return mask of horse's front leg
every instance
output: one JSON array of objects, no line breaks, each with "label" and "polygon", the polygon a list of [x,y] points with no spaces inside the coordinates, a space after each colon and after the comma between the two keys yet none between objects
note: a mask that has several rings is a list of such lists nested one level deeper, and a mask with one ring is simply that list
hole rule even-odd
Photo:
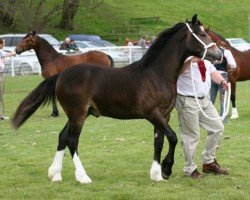
[{"label": "horse's front leg", "polygon": [[174,158],[175,148],[178,141],[177,138],[176,133],[171,129],[172,128],[168,125],[167,124],[166,131],[164,131],[164,135],[167,137],[169,144],[169,149],[168,153],[164,159],[163,158],[162,165],[162,175],[164,179],[167,179],[172,173],[172,167],[174,163]]},{"label": "horse's front leg", "polygon": [[150,172],[150,176],[151,180],[158,182],[159,181],[163,180],[161,168],[160,162],[161,158],[161,154],[163,147],[164,139],[164,135],[160,131],[155,128],[154,129],[154,160],[151,167]]},{"label": "horse's front leg", "polygon": [[[152,177],[157,177],[154,179],[150,179],[158,181],[163,180],[163,178],[166,179],[171,175],[172,171],[172,167],[174,163],[174,155],[175,149],[177,142],[177,138],[175,132],[171,129],[167,123],[168,119],[167,121],[160,112],[156,112],[153,116],[154,117],[148,120],[156,127],[156,128],[154,140],[154,160],[151,168],[150,175],[153,174],[158,174],[155,172],[159,172],[159,167],[161,170],[161,175],[162,179],[160,178],[159,174]],[[164,135],[166,136],[169,142],[169,150],[167,155],[164,159],[162,163],[162,165],[160,168],[160,161],[161,153],[163,146],[164,139]],[[155,169],[157,170],[152,170]]]}]

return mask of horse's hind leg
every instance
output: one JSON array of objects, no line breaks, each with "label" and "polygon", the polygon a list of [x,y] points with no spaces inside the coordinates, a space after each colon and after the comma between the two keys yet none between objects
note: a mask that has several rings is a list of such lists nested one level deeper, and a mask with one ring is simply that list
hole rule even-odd
[{"label": "horse's hind leg", "polygon": [[231,95],[232,109],[232,113],[230,118],[232,119],[236,119],[239,118],[238,112],[236,106],[236,81],[233,82],[232,80],[231,87]]},{"label": "horse's hind leg", "polygon": [[69,136],[69,140],[68,147],[72,156],[75,167],[75,174],[76,180],[80,182],[81,183],[88,184],[86,183],[91,183],[92,181],[87,174],[82,164],[78,155],[78,146],[79,138],[81,131],[83,123],[83,120],[78,119],[76,122],[76,120],[72,121],[69,122],[70,129]]},{"label": "horse's hind leg", "polygon": [[66,147],[68,142],[67,140],[69,129],[69,127],[68,122],[60,133],[59,136],[59,141],[56,154],[55,155],[54,160],[52,164],[48,170],[48,177],[53,181],[61,181],[62,179],[61,174],[63,159],[64,155],[64,151]]}]

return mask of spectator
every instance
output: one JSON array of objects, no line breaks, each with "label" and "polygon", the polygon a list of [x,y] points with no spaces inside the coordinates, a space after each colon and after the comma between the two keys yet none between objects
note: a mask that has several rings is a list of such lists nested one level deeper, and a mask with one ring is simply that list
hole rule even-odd
[{"label": "spectator", "polygon": [[138,46],[140,46],[144,48],[146,47],[146,36],[143,36],[138,42]]},{"label": "spectator", "polygon": [[73,39],[71,39],[70,42],[69,46],[69,50],[78,51],[79,51],[79,49],[75,43]]},{"label": "spectator", "polygon": [[70,48],[70,38],[66,37],[68,38],[65,38],[65,40],[61,45],[59,49],[60,50],[65,50],[69,51],[70,50],[69,46]]},{"label": "spectator", "polygon": [[125,42],[125,46],[133,46],[133,44],[128,37],[127,39],[126,37]]},{"label": "spectator", "polygon": [[4,82],[3,77],[4,65],[5,57],[8,57],[16,55],[16,53],[15,52],[7,53],[2,50],[4,45],[5,45],[5,43],[4,39],[0,38],[0,121],[3,120],[8,119],[8,117],[4,116],[4,104],[3,100],[4,90]]},{"label": "spectator", "polygon": [[[214,65],[215,67],[223,77],[224,79],[228,81],[228,78],[227,67],[230,67],[230,69],[235,69],[236,67],[236,63],[234,58],[230,50],[226,49],[226,44],[222,41],[221,41],[217,43],[217,45],[221,50],[223,52],[223,56],[222,61]],[[213,104],[215,103],[216,97],[219,90],[220,96],[220,116],[222,116],[224,112],[223,104],[225,91],[224,91],[222,86],[221,85],[216,83],[212,80],[211,85],[210,94],[210,98]],[[227,120],[225,117],[224,122]]]}]

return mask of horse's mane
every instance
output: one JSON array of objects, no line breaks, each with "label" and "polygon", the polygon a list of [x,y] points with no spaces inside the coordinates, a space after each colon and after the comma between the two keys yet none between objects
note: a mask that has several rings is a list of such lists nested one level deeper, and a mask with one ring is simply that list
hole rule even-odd
[{"label": "horse's mane", "polygon": [[[37,34],[34,34],[33,37],[36,37],[42,42],[46,49],[53,49],[54,51],[54,52],[58,53],[48,41],[42,37]],[[30,36],[30,33],[29,33],[23,38],[26,38]]]},{"label": "horse's mane", "polygon": [[215,31],[210,30],[208,31],[220,38],[220,40],[221,40],[225,42],[226,42],[226,39],[222,36],[220,34],[213,32]]},{"label": "horse's mane", "polygon": [[170,41],[172,36],[181,28],[185,25],[185,24],[181,22],[175,25],[171,28],[165,30],[160,33],[156,40],[152,43],[150,47],[138,63],[137,67],[141,66],[145,66],[144,67],[150,64],[159,53],[160,52],[161,52],[165,45]]},{"label": "horse's mane", "polygon": [[54,48],[47,40],[42,37],[38,35],[35,36],[39,38],[40,41],[41,39],[41,41],[46,48],[48,49],[49,48],[54,50],[54,52],[58,53]]}]

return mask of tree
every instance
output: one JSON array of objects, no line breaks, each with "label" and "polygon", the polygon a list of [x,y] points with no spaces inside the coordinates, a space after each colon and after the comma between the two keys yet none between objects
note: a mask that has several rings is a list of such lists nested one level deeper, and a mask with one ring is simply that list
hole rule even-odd
[{"label": "tree", "polygon": [[99,7],[100,7],[103,2],[103,0],[64,0],[62,15],[60,26],[60,28],[65,29],[71,30],[74,28],[73,25],[74,18],[77,12],[79,7],[82,6],[84,9],[86,15],[89,10],[91,10],[92,11]]},{"label": "tree", "polygon": [[64,0],[63,6],[62,15],[60,26],[60,28],[65,29],[72,30],[73,28],[73,20],[77,12],[79,5],[79,0]]},{"label": "tree", "polygon": [[35,31],[41,32],[46,26],[61,10],[62,8],[62,4],[58,4],[52,7],[53,8],[48,8],[45,3],[45,0],[36,1],[32,0],[16,0],[17,2],[17,8],[21,14],[27,30],[37,30]]},{"label": "tree", "polygon": [[12,27],[13,23],[14,25],[15,13],[15,8],[16,0],[2,0],[0,4],[0,19],[2,23],[2,25],[8,27]]}]

